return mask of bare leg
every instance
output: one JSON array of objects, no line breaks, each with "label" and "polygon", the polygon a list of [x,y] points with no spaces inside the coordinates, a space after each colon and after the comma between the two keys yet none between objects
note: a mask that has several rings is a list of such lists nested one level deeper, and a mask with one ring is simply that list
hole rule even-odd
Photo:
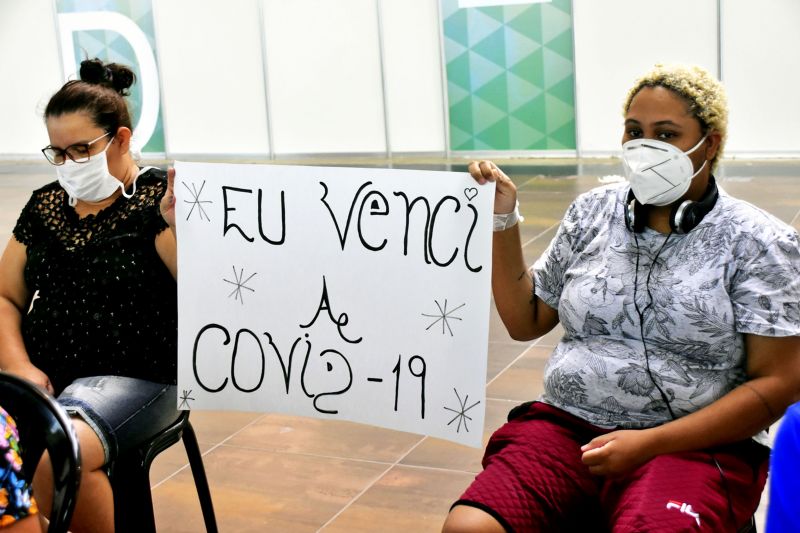
[{"label": "bare leg", "polygon": [[488,513],[478,508],[466,505],[457,505],[449,513],[443,526],[442,533],[505,533],[504,527],[493,517]]},{"label": "bare leg", "polygon": [[[81,480],[77,502],[70,529],[75,533],[102,533],[114,531],[114,518],[113,495],[109,479],[102,469],[104,462],[104,454],[101,442],[93,430],[82,419],[72,418],[81,449]],[[52,470],[49,457],[45,451],[34,475],[34,493],[41,512],[46,516],[50,517],[53,489]]]}]

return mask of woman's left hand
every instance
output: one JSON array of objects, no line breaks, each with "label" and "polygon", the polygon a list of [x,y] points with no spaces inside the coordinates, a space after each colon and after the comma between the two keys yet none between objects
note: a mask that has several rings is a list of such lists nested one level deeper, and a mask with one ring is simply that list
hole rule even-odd
[{"label": "woman's left hand", "polygon": [[585,445],[581,447],[583,463],[587,465],[591,474],[606,476],[620,475],[630,471],[643,464],[656,455],[653,447],[652,434],[648,429],[642,430],[618,430],[595,438]]},{"label": "woman's left hand", "polygon": [[167,188],[160,202],[160,207],[161,215],[173,231],[175,230],[175,203],[174,188],[175,168],[169,168],[167,172]]}]

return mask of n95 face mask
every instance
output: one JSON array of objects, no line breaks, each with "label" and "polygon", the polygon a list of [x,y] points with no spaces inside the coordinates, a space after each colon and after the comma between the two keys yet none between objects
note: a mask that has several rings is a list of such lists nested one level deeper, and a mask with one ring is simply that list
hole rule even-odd
[{"label": "n95 face mask", "polygon": [[668,143],[652,139],[634,139],[622,145],[623,152],[622,156],[624,173],[638,202],[649,205],[666,206],[680,199],[688,190],[692,180],[703,169],[707,161],[695,172],[689,154],[693,153],[705,140],[708,135],[704,135],[702,139],[692,148],[686,152]]},{"label": "n95 face mask", "polygon": [[77,163],[68,159],[61,165],[57,167],[58,182],[69,196],[69,205],[75,206],[78,199],[89,202],[96,202],[108,198],[118,189],[122,189],[123,196],[130,197],[125,191],[123,183],[110,174],[108,167],[106,153],[114,138],[111,139],[101,153],[93,155],[89,160],[83,163]]}]

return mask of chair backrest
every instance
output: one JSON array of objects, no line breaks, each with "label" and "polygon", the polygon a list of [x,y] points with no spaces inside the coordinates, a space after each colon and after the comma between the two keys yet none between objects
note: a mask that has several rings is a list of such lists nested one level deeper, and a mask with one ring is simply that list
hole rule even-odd
[{"label": "chair backrest", "polygon": [[53,498],[49,532],[67,532],[74,509],[80,481],[80,457],[78,440],[68,415],[54,398],[33,384],[16,376],[0,371],[0,404],[15,420],[19,431],[23,466],[30,480],[44,450],[48,450],[53,470]]}]

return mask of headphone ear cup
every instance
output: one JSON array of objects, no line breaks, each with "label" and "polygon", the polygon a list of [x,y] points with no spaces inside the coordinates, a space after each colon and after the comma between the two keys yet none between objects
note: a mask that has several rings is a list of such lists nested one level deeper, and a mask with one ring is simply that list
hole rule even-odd
[{"label": "headphone ear cup", "polygon": [[646,221],[646,214],[647,206],[637,202],[632,190],[629,190],[626,201],[624,214],[625,224],[628,230],[637,233],[641,233],[644,229]]},{"label": "headphone ear cup", "polygon": [[642,233],[644,230],[647,218],[646,214],[647,208],[646,204],[641,204],[634,200],[632,202],[633,207],[632,210],[632,228],[635,233]]},{"label": "headphone ear cup", "polygon": [[670,213],[669,222],[671,230],[676,233],[681,234],[686,233],[694,227],[690,221],[695,219],[696,203],[690,200],[685,201],[672,206]]},{"label": "headphone ear cup", "polygon": [[635,209],[634,205],[636,200],[630,200],[625,206],[625,210],[624,217],[626,226],[629,231],[633,231],[634,226],[635,222]]}]

